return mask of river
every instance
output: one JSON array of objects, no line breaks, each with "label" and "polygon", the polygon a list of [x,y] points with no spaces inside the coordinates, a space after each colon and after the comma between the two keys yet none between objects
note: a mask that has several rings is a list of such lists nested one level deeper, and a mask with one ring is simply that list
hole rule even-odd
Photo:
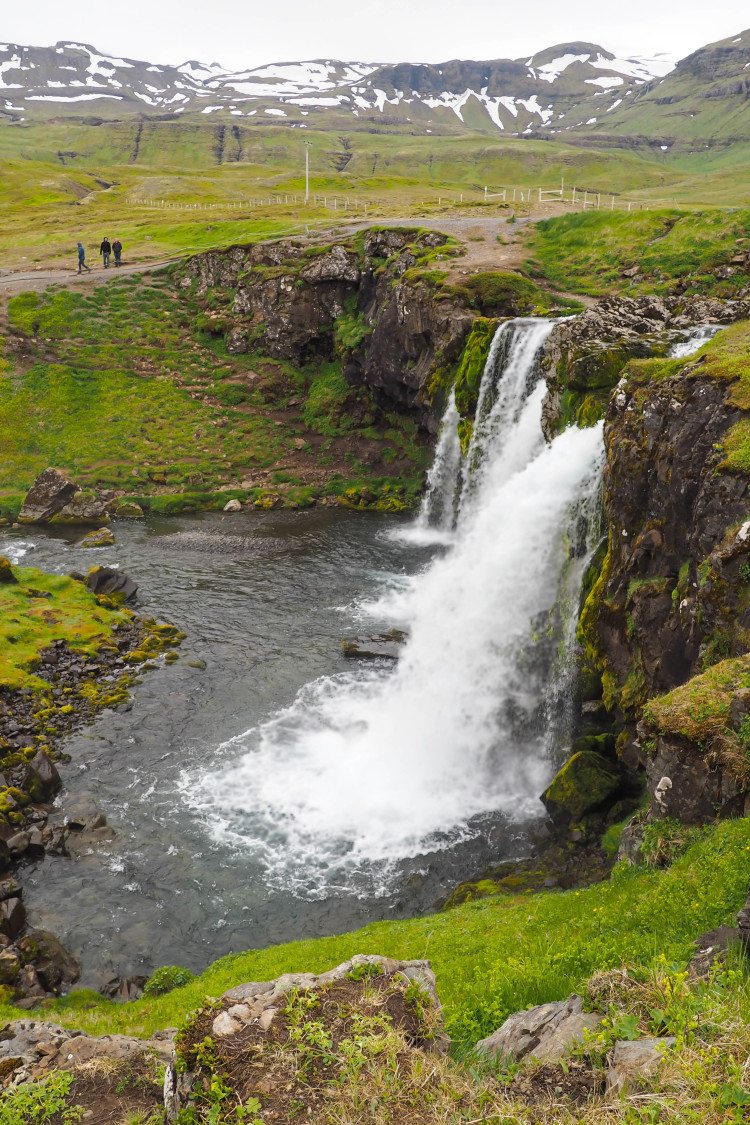
[{"label": "river", "polygon": [[[488,860],[525,851],[524,830],[510,827],[502,816],[485,818],[467,840],[389,865],[387,885],[366,876],[321,890],[319,872],[296,866],[294,879],[270,878],[267,859],[240,837],[221,831],[221,808],[198,809],[190,785],[235,768],[246,752],[236,736],[259,727],[294,702],[300,689],[325,677],[342,677],[349,684],[361,673],[341,652],[341,636],[391,626],[394,620],[372,614],[372,603],[395,591],[427,566],[436,549],[413,545],[393,533],[406,523],[401,517],[323,509],[305,513],[217,514],[117,523],[115,547],[82,551],[72,545],[81,532],[64,529],[0,534],[0,552],[23,564],[62,574],[96,564],[116,564],[139,582],[138,609],[177,624],[186,634],[178,661],[144,673],[128,709],[101,714],[92,726],[67,741],[71,762],[61,767],[64,789],[57,801],[64,811],[103,811],[117,839],[78,859],[48,857],[26,868],[23,879],[30,925],[54,931],[84,964],[84,983],[96,984],[99,973],[146,974],[159,965],[177,963],[198,970],[227,952],[351,929],[371,920],[418,914]],[[390,674],[385,668],[362,670],[366,679]]]}]

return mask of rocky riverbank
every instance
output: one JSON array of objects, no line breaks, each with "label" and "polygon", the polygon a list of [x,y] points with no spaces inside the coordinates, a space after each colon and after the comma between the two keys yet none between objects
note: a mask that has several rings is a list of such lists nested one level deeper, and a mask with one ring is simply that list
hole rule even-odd
[{"label": "rocky riverbank", "polygon": [[168,658],[182,637],[176,628],[137,615],[123,606],[123,575],[95,566],[87,576],[54,577],[33,568],[15,567],[0,556],[0,844],[0,987],[3,997],[24,1008],[65,991],[79,976],[79,966],[52,934],[37,929],[28,933],[21,881],[24,862],[46,855],[65,856],[112,837],[102,815],[76,820],[51,803],[61,783],[56,763],[66,762],[65,737],[90,722],[97,713],[107,708],[129,707],[129,689],[160,654]]}]

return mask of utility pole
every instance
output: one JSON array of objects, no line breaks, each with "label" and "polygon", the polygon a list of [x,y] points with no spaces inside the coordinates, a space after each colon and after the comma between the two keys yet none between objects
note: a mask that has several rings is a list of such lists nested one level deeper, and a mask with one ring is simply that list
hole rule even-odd
[{"label": "utility pole", "polygon": [[305,146],[305,203],[309,203],[309,149],[312,142],[304,142]]}]

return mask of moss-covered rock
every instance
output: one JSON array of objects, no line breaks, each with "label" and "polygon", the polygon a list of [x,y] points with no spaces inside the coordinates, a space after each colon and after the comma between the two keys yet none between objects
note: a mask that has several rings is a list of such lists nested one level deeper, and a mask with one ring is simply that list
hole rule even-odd
[{"label": "moss-covered rock", "polygon": [[592,810],[601,806],[618,792],[622,784],[622,771],[618,765],[590,751],[579,751],[566,763],[553,780],[541,798],[551,817],[556,823],[563,824],[578,820]]},{"label": "moss-covered rock", "polygon": [[476,408],[480,384],[489,352],[499,321],[484,317],[479,317],[473,323],[464,349],[456,378],[455,387],[456,406],[462,418],[473,418]]},{"label": "moss-covered rock", "polygon": [[120,501],[115,511],[116,518],[137,519],[143,519],[145,514],[142,507],[136,501]]},{"label": "moss-covered rock", "polygon": [[17,583],[17,580],[13,572],[10,561],[4,556],[0,556],[0,584],[8,585]]},{"label": "moss-covered rock", "polygon": [[90,532],[79,541],[76,546],[83,549],[104,547],[114,545],[115,541],[114,533],[108,528],[100,528],[100,529]]}]

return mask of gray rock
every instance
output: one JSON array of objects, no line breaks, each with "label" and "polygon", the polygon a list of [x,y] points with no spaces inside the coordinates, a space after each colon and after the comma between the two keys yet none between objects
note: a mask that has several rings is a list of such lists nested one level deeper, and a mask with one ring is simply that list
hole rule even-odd
[{"label": "gray rock", "polygon": [[118,519],[122,518],[129,519],[140,519],[144,518],[144,512],[142,508],[137,502],[131,501],[120,501],[115,510],[115,514]]},{"label": "gray rock", "polygon": [[105,527],[90,532],[74,545],[78,548],[83,549],[96,548],[110,546],[114,545],[115,541],[114,535],[110,529]]},{"label": "gray rock", "polygon": [[241,328],[232,328],[229,332],[226,338],[226,350],[231,354],[245,354],[248,349],[246,333]]},{"label": "gray rock", "polygon": [[606,1078],[606,1089],[608,1093],[621,1094],[656,1072],[663,1060],[665,1052],[671,1048],[676,1041],[674,1037],[641,1039],[632,1041],[617,1041],[614,1046],[610,1066]]},{"label": "gray rock", "polygon": [[125,574],[115,568],[105,567],[94,567],[89,573],[86,579],[86,587],[95,594],[105,594],[122,593],[127,601],[133,598],[137,592],[138,587],[136,583]]},{"label": "gray rock", "polygon": [[45,792],[46,797],[50,795],[60,786],[60,776],[55,766],[44,751],[40,750],[34,757],[30,764],[32,768],[38,776]]},{"label": "gray rock", "polygon": [[402,647],[408,636],[403,632],[395,629],[386,633],[363,635],[342,639],[342,651],[346,657],[362,659],[379,659],[398,660]]},{"label": "gray rock", "polygon": [[230,1015],[227,1011],[222,1011],[215,1018],[212,1025],[212,1033],[216,1036],[222,1038],[231,1038],[241,1030],[241,1023]]},{"label": "gray rock", "polygon": [[26,918],[26,912],[20,897],[6,899],[0,903],[0,932],[12,940],[16,938],[23,928]]},{"label": "gray rock", "polygon": [[338,244],[331,247],[329,252],[312,259],[311,264],[303,268],[300,272],[301,277],[309,282],[318,283],[322,281],[340,281],[358,284],[360,279],[360,272],[356,253],[346,251],[342,245]]},{"label": "gray rock", "polygon": [[78,490],[78,486],[60,471],[49,467],[37,477],[25,498],[18,516],[18,523],[38,523],[47,522],[65,507]]},{"label": "gray rock", "polygon": [[603,1017],[597,1013],[584,1013],[582,998],[573,994],[568,1000],[543,1005],[512,1014],[493,1034],[477,1043],[477,1050],[485,1054],[517,1061],[529,1055],[540,1061],[557,1061],[569,1053],[571,1048],[583,1041],[586,1029],[592,1031],[598,1027]]},{"label": "gray rock", "polygon": [[43,988],[50,992],[57,993],[66,989],[80,977],[80,967],[74,957],[62,945],[54,935],[45,930],[34,930],[20,939],[17,944],[23,955],[29,961],[33,961],[35,971]]},{"label": "gray rock", "polygon": [[693,942],[696,952],[691,958],[688,964],[688,973],[695,979],[708,979],[711,969],[716,963],[725,964],[727,949],[733,945],[737,946],[741,942],[737,926],[722,925],[716,929],[706,932]]},{"label": "gray rock", "polygon": [[228,500],[228,503],[224,506],[223,511],[226,512],[240,512],[242,509],[242,505],[239,499],[235,499]]},{"label": "gray rock", "polygon": [[8,839],[7,844],[13,858],[19,858],[25,853],[29,845],[29,835],[24,831],[20,831]]},{"label": "gray rock", "polygon": [[76,491],[71,499],[54,517],[57,522],[80,523],[108,523],[109,517],[106,502],[97,496],[93,496],[81,491]]},{"label": "gray rock", "polygon": [[226,991],[221,998],[223,1000],[231,1000],[240,1003],[254,999],[263,994],[272,992],[274,988],[273,982],[247,982]]}]

